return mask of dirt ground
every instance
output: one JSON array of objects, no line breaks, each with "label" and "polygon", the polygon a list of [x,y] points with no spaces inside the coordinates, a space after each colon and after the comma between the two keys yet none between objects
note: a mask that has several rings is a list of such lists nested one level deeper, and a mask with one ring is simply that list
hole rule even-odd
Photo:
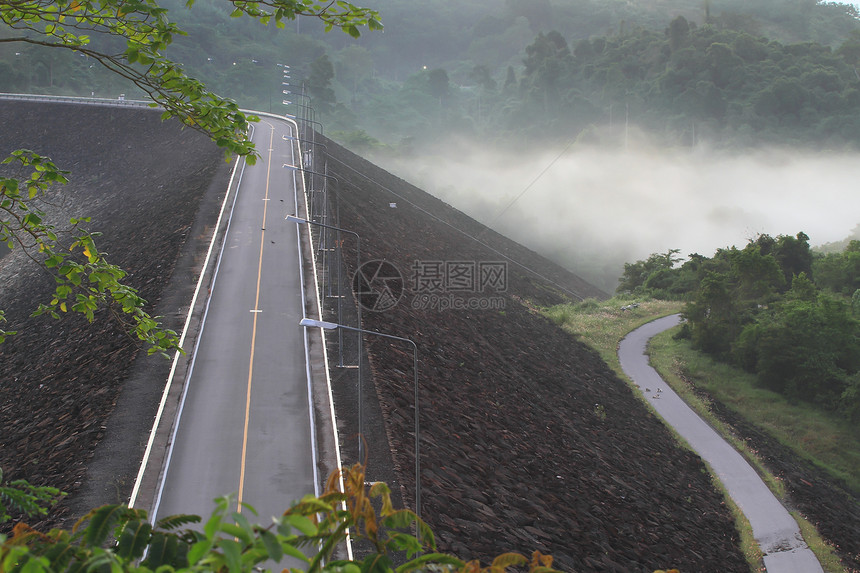
[{"label": "dirt ground", "polygon": [[[486,229],[441,202],[327,141],[332,186],[329,195],[337,225],[361,235],[361,262],[386,261],[401,274],[402,297],[391,309],[362,312],[362,327],[414,340],[418,349],[422,514],[437,534],[441,550],[486,561],[500,552],[540,550],[555,556],[555,566],[568,571],[650,571],[674,566],[685,572],[747,571],[728,512],[698,457],[676,446],[670,434],[595,354],[533,311],[536,307],[602,293],[565,270]],[[70,494],[39,526],[66,524],[93,504],[119,500],[128,495],[167,365],[140,355],[138,346],[108,321],[30,319],[26,316],[51,282],[7,256],[0,259],[0,305],[19,334],[0,346],[0,461],[7,478],[57,486]],[[116,262],[130,269],[132,281],[172,327],[179,329],[183,291],[192,281],[198,252],[229,173],[220,151],[198,135],[161,122],[149,110],[119,110],[0,102],[2,153],[24,146],[46,153],[75,174],[67,196],[79,199],[104,232],[103,244]],[[367,370],[363,399],[370,474],[389,477],[407,506],[414,506],[414,376],[411,346],[368,334],[364,340]],[[847,564],[857,567],[856,533],[857,511],[829,512],[846,501],[821,487],[813,487],[806,512],[841,550]],[[355,371],[333,366],[336,405],[346,464],[357,460]],[[115,409],[142,359],[156,392],[141,385]],[[503,282],[489,278],[481,292],[465,279],[483,263],[485,269],[504,269]],[[355,272],[356,246],[347,238],[344,243],[347,277]],[[108,460],[92,454],[104,438],[118,440]],[[348,304],[339,318],[352,325],[356,306]],[[131,426],[114,424],[118,414]]]}]

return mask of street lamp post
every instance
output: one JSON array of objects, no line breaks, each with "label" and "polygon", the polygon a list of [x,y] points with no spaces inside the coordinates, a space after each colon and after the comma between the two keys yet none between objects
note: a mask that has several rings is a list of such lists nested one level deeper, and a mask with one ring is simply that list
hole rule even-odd
[{"label": "street lamp post", "polygon": [[305,113],[309,119],[315,118],[315,111],[311,105],[312,99],[310,96],[304,93],[304,81],[302,84],[302,89],[301,93],[296,93],[297,96],[303,98],[305,109]]},{"label": "street lamp post", "polygon": [[[309,140],[284,134],[282,137],[286,141],[297,141],[301,143],[307,143],[313,146],[317,146],[322,147],[326,156],[328,152],[326,144],[320,143],[313,140]],[[311,167],[313,162],[306,159],[304,159],[305,163],[311,163]]]},{"label": "street lamp post", "polygon": [[[322,216],[325,220],[326,214],[325,216],[326,203],[325,199],[326,185],[325,180],[331,179],[339,185],[340,184],[339,180],[335,177],[327,174],[285,163],[283,167],[287,169],[290,169],[307,173],[313,176],[318,176],[324,178],[324,184],[323,188],[324,200],[323,205],[324,211]],[[310,217],[313,218],[314,214],[314,198],[311,196]],[[313,177],[311,183],[311,193],[317,193],[313,188]]]},{"label": "street lamp post", "polygon": [[[360,462],[363,458],[363,387],[362,364],[363,355],[362,351],[363,347],[363,340],[359,332],[357,345],[358,365],[357,371],[358,377],[358,383],[357,387],[358,393],[358,459]],[[285,220],[299,224],[314,225],[325,228],[347,233],[353,235],[356,239],[357,244],[356,259],[356,274],[361,264],[361,240],[359,234],[353,231],[321,223],[300,218],[293,215],[287,215]],[[360,332],[362,326],[361,301],[356,301],[357,319],[357,326]],[[339,342],[340,364],[343,367],[343,341],[341,336]],[[339,321],[340,320],[342,296],[338,300]]]},{"label": "street lamp post", "polygon": [[[276,63],[275,66],[282,68],[284,75],[282,82],[282,86],[289,87],[288,78],[289,80],[290,66],[282,63]],[[269,100],[269,111],[272,112],[272,98],[270,93]],[[286,90],[283,90],[284,95],[288,95],[290,91]],[[288,100],[282,100],[285,102]]]},{"label": "street lamp post", "polygon": [[299,324],[304,327],[317,327],[328,330],[339,329],[350,330],[409,343],[413,348],[414,392],[414,427],[415,441],[414,445],[415,453],[415,513],[420,519],[421,515],[421,491],[420,468],[420,432],[419,409],[418,364],[418,351],[416,343],[410,339],[374,331],[351,327],[335,323],[307,318],[303,318]]},{"label": "street lamp post", "polygon": [[[304,112],[308,117],[305,118],[298,115],[294,116],[300,121],[313,124],[319,126],[320,132],[323,135],[323,124],[315,120],[315,113],[313,107],[297,102],[289,102],[290,104],[295,105],[302,110],[308,110]],[[296,93],[290,95],[295,95],[301,97],[308,97],[301,94]]]},{"label": "street lamp post", "polygon": [[[355,237],[356,246],[355,253],[355,273],[361,265],[361,238],[357,232],[323,223],[300,218],[293,215],[288,215],[284,218],[289,222],[304,225],[314,225],[342,233],[348,233]],[[361,419],[361,335],[358,338],[358,432],[360,436],[362,432]],[[341,302],[343,299],[343,295],[339,295],[337,301],[337,319],[342,321],[342,315]],[[356,305],[356,311],[358,315],[358,328],[361,329],[361,300]],[[340,356],[340,366],[343,367],[343,338],[341,338],[339,350]],[[343,289],[343,283],[341,279],[341,265],[338,264],[337,275],[338,273],[338,283]],[[361,459],[361,443],[359,440],[358,454],[358,458]],[[337,240],[339,252],[343,252],[343,246]]]}]

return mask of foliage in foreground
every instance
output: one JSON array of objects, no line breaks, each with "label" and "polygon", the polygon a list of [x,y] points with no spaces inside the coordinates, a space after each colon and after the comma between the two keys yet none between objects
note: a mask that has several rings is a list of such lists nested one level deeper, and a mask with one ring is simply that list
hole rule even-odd
[{"label": "foliage in foreground", "polygon": [[[3,33],[3,41],[46,48],[82,55],[138,88],[164,110],[164,117],[175,117],[186,126],[206,133],[229,154],[253,155],[255,149],[245,135],[251,118],[240,111],[236,102],[213,93],[200,81],[186,74],[181,64],[166,57],[165,52],[175,37],[186,34],[169,18],[168,11],[154,0],[128,2],[124,0],[34,0],[21,2],[0,2],[0,29]],[[300,16],[310,16],[323,21],[327,30],[337,27],[355,38],[360,35],[360,26],[375,30],[383,28],[375,11],[358,7],[346,1],[329,2],[317,0],[266,0],[258,2],[227,0],[223,2],[233,18],[246,16],[261,23],[283,28],[285,20],[293,20]],[[186,7],[191,8],[195,1],[188,0]]]},{"label": "foliage in foreground", "polygon": [[[240,111],[236,102],[209,91],[203,83],[187,75],[180,64],[163,55],[175,36],[186,34],[168,19],[167,11],[154,0],[27,0],[23,1],[0,1],[0,42],[83,56],[97,63],[146,94],[155,106],[163,109],[162,119],[175,118],[187,127],[204,133],[225,150],[225,156],[242,155],[252,164],[257,154],[247,134],[249,123],[257,119]],[[96,247],[94,235],[80,226],[89,220],[84,217],[70,219],[68,228],[61,231],[47,221],[46,211],[35,207],[55,184],[66,184],[68,172],[59,170],[49,159],[23,148],[1,162],[12,167],[0,169],[0,241],[11,249],[19,249],[54,276],[57,286],[51,301],[38,307],[34,314],[56,317],[68,311],[80,313],[92,321],[98,308],[109,307],[128,331],[149,345],[149,353],[180,350],[176,333],[161,327],[144,309],[146,301],[122,281],[127,272],[109,262]],[[324,21],[327,31],[336,27],[354,37],[360,36],[359,28],[382,29],[376,11],[360,8],[346,1],[329,2],[317,0],[266,0],[259,2],[227,0],[233,18],[245,15],[264,24],[272,23],[282,29],[284,21],[307,15]],[[0,329],[0,344],[16,331]],[[30,170],[19,178],[14,172]],[[0,323],[7,321],[0,308]]]},{"label": "foliage in foreground", "polygon": [[[147,303],[135,289],[122,282],[127,273],[106,259],[106,254],[97,248],[95,240],[97,234],[87,231],[82,225],[88,222],[89,218],[71,218],[66,228],[60,229],[50,222],[48,214],[41,206],[50,202],[57,185],[67,183],[67,172],[60,169],[47,158],[28,150],[17,150],[2,162],[13,177],[0,176],[0,242],[12,249],[19,249],[30,259],[47,270],[55,278],[56,286],[50,301],[39,305],[34,314],[59,318],[60,313],[72,312],[82,314],[90,321],[94,320],[96,310],[101,307],[108,307],[127,331],[146,343],[150,354],[179,348],[177,335],[174,331],[162,328],[157,317],[150,316],[145,309]],[[0,330],[0,343],[15,332]],[[5,318],[0,310],[0,322],[5,322]]]},{"label": "foliage in foreground", "polygon": [[[249,572],[268,568],[288,557],[302,565],[289,570],[316,573],[407,573],[411,571],[432,569],[466,573],[504,573],[509,567],[528,567],[529,573],[553,573],[551,557],[535,552],[530,558],[514,553],[500,554],[489,567],[482,567],[478,561],[466,561],[436,551],[435,537],[429,527],[412,511],[393,507],[388,486],[380,481],[366,487],[364,469],[360,464],[331,475],[321,497],[306,496],[268,526],[252,524],[243,512],[231,510],[235,503],[228,497],[217,498],[215,510],[204,524],[199,516],[181,515],[167,517],[152,525],[144,511],[121,505],[108,505],[93,510],[79,521],[71,531],[59,530],[41,533],[22,523],[16,525],[10,537],[0,537],[0,571],[7,573],[47,573],[57,571],[109,570],[113,572],[190,571]],[[330,560],[335,548],[349,536],[368,542],[371,548],[368,555],[361,560]],[[405,562],[395,567],[394,554],[405,555]],[[201,523],[195,530],[185,527]]]},{"label": "foliage in foreground", "polygon": [[47,515],[48,508],[53,502],[63,495],[57,488],[46,486],[33,486],[25,480],[14,480],[10,482],[4,482],[2,468],[0,468],[0,525],[12,519],[11,513],[29,516]]}]

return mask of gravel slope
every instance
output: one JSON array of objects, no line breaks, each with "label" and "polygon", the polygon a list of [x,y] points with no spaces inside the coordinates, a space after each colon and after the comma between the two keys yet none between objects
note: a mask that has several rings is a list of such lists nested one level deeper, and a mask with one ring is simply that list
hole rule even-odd
[{"label": "gravel slope", "polygon": [[[362,261],[386,260],[403,274],[405,294],[398,304],[385,312],[363,312],[363,327],[414,339],[420,352],[421,447],[423,516],[436,531],[443,550],[486,559],[503,551],[545,551],[555,556],[557,566],[568,571],[648,571],[676,566],[683,571],[747,571],[729,515],[697,457],[677,447],[669,434],[595,354],[533,311],[536,306],[602,293],[569,272],[482,227],[463,214],[328,141],[329,169],[338,198],[339,225],[362,236]],[[166,360],[137,358],[137,346],[106,320],[91,325],[70,316],[58,322],[25,318],[50,282],[7,256],[0,259],[0,304],[21,334],[0,347],[0,463],[9,478],[24,477],[36,483],[51,483],[71,493],[41,526],[60,524],[94,505],[127,497],[167,368]],[[204,241],[230,174],[219,150],[198,135],[161,122],[148,110],[122,110],[0,102],[2,151],[27,146],[46,153],[75,174],[66,194],[80,198],[105,233],[103,244],[170,325],[178,329]],[[413,503],[412,357],[410,349],[379,337],[365,337],[366,364],[374,379],[365,378],[364,411],[371,477],[389,480],[409,506]],[[507,288],[469,297],[497,297],[503,306],[487,310],[418,308],[425,293],[412,282],[428,278],[426,262],[506,262]],[[356,391],[354,370],[332,367],[345,462],[355,461]],[[355,246],[345,239],[346,277],[355,272]],[[341,319],[353,325],[354,307],[346,306]],[[331,351],[337,352],[337,337],[330,337]]]}]

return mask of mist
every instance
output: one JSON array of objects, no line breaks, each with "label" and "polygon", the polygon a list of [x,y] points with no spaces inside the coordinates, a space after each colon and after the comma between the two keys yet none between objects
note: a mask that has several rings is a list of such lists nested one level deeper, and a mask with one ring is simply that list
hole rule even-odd
[{"label": "mist", "polygon": [[682,256],[696,253],[711,257],[717,249],[734,245],[740,247],[759,234],[790,235],[805,231],[813,246],[845,239],[860,222],[860,154],[813,153],[770,149],[733,154],[705,149],[660,151],[645,146],[626,150],[576,146],[541,150],[495,150],[461,141],[404,158],[388,158],[380,161],[387,168],[481,222],[552,259],[611,295],[626,263],[677,248]]}]

